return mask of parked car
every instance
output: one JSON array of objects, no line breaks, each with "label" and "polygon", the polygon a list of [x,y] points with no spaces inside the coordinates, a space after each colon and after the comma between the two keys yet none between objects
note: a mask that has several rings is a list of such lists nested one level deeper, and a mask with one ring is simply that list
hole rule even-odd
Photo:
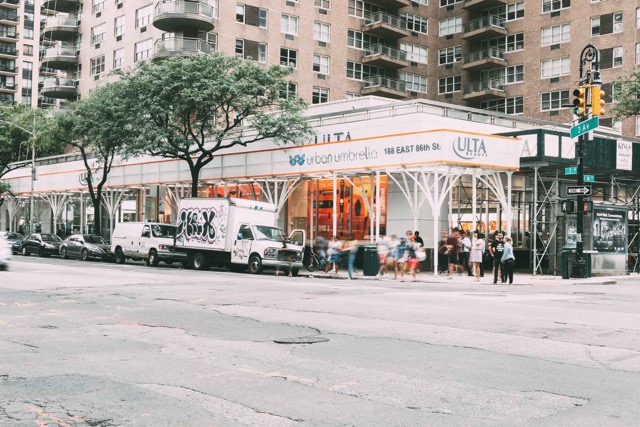
[{"label": "parked car", "polygon": [[48,257],[59,254],[59,248],[62,241],[60,238],[53,234],[45,233],[35,233],[30,235],[25,239],[23,241],[20,248],[20,252],[25,256],[32,254],[37,254],[42,257]]},{"label": "parked car", "polygon": [[12,254],[19,254],[21,244],[24,239],[23,235],[19,233],[9,232],[0,232],[0,239],[2,237],[8,241],[11,247]]},{"label": "parked car", "polygon": [[111,256],[110,245],[101,236],[74,234],[65,239],[60,246],[59,250],[61,258],[78,258],[84,260],[95,259],[102,260]]},{"label": "parked car", "polygon": [[11,247],[8,241],[0,237],[0,272],[8,269],[10,259],[12,254],[11,251]]}]

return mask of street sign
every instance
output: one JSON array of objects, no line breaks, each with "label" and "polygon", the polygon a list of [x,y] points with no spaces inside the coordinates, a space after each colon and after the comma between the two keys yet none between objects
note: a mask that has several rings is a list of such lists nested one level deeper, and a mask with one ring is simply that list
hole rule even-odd
[{"label": "street sign", "polygon": [[569,167],[565,168],[565,175],[576,175],[577,173],[577,167]]},{"label": "street sign", "polygon": [[584,182],[588,182],[591,183],[595,182],[595,178],[594,175],[584,175]]},{"label": "street sign", "polygon": [[595,116],[590,119],[580,123],[570,129],[570,134],[571,138],[577,137],[591,131],[599,127],[599,116]]},{"label": "street sign", "polygon": [[568,196],[571,195],[578,195],[589,196],[592,194],[591,191],[591,186],[583,185],[585,186],[568,186],[566,192]]}]

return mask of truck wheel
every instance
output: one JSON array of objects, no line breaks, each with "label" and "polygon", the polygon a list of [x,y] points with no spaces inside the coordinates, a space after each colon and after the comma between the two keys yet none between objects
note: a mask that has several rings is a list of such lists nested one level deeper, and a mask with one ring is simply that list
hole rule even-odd
[{"label": "truck wheel", "polygon": [[159,264],[159,259],[156,251],[152,249],[149,253],[147,260],[147,265],[154,267],[157,267]]},{"label": "truck wheel", "polygon": [[299,274],[299,268],[292,268],[291,271],[293,277],[297,277]]},{"label": "truck wheel", "polygon": [[202,253],[198,252],[193,255],[192,264],[194,269],[199,270],[205,270],[208,268],[206,256]]},{"label": "truck wheel", "polygon": [[252,255],[249,260],[248,269],[249,267],[249,272],[253,274],[259,274],[263,271],[262,263],[261,259],[259,255]]},{"label": "truck wheel", "polygon": [[121,248],[117,248],[115,254],[115,262],[118,264],[124,264],[125,260],[125,257],[123,252]]}]

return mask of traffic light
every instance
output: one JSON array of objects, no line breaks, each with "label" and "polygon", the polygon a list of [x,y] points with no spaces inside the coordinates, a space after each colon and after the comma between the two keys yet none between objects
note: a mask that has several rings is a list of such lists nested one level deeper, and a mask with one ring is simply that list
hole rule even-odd
[{"label": "traffic light", "polygon": [[604,100],[605,92],[601,90],[601,88],[596,86],[592,86],[591,95],[591,100],[592,112],[593,116],[599,115],[603,115],[607,112],[603,108],[606,103]]},{"label": "traffic light", "polygon": [[574,108],[573,111],[574,115],[582,116],[586,115],[586,100],[588,85],[580,86],[572,92],[575,97],[576,97],[573,101]]},{"label": "traffic light", "polygon": [[564,200],[562,201],[561,202],[561,211],[564,213],[574,213],[574,201],[572,200]]}]

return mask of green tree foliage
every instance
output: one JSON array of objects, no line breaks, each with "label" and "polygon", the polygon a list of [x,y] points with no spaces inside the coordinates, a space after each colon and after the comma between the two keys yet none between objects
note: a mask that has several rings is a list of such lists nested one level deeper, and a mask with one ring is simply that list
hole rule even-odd
[{"label": "green tree foliage", "polygon": [[125,86],[120,82],[108,84],[91,92],[90,96],[69,105],[68,109],[55,116],[55,126],[52,130],[55,140],[62,141],[81,154],[87,173],[87,187],[95,212],[95,228],[97,233],[101,233],[102,220],[99,214],[103,196],[103,190],[113,166],[118,159],[126,143],[132,139],[128,115],[119,99],[122,95]]},{"label": "green tree foliage", "polygon": [[184,160],[190,168],[192,183],[192,196],[197,197],[198,182],[201,170],[213,160],[216,152],[239,145],[245,146],[258,141],[272,138],[275,143],[296,144],[303,142],[311,136],[311,129],[302,114],[307,104],[296,96],[286,96],[287,78],[292,71],[281,66],[265,67],[255,62],[217,53],[209,55],[198,55],[187,57],[173,57],[157,62],[147,61],[136,69],[122,75],[122,81],[126,88],[122,99],[138,132],[135,143],[127,146],[127,152],[133,155],[149,154],[166,158]]},{"label": "green tree foliage", "polygon": [[615,121],[620,121],[633,116],[640,115],[640,70],[633,70],[626,73],[617,78],[614,84],[620,90],[616,94],[617,103],[616,103],[611,112]]}]

